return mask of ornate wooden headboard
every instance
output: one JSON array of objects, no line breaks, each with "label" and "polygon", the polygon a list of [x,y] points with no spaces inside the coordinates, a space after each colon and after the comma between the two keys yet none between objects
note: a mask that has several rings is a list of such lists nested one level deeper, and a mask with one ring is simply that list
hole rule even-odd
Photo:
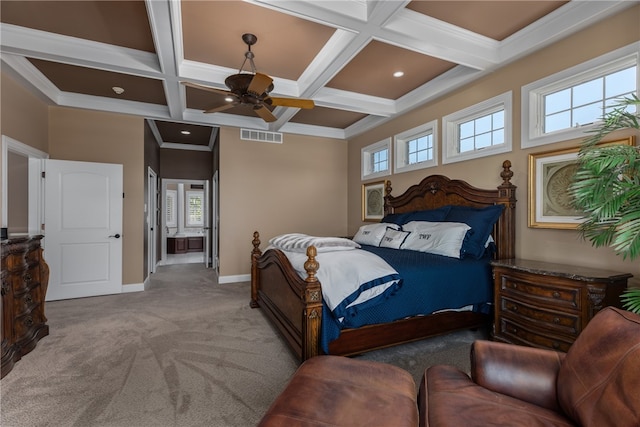
[{"label": "ornate wooden headboard", "polygon": [[398,213],[432,209],[448,205],[460,205],[476,207],[484,207],[499,204],[505,205],[503,212],[494,227],[493,236],[497,246],[496,259],[503,259],[515,258],[515,226],[516,186],[510,182],[513,175],[510,160],[504,160],[500,176],[504,182],[495,189],[479,189],[462,180],[453,180],[441,175],[432,175],[425,178],[418,184],[410,186],[403,194],[396,196],[391,196],[391,182],[387,181],[385,192],[385,214]]}]

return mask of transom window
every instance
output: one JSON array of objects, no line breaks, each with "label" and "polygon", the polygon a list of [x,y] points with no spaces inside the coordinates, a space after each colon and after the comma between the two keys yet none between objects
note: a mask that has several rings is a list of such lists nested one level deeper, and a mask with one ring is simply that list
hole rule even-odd
[{"label": "transom window", "polygon": [[504,108],[500,110],[459,124],[459,152],[461,153],[478,150],[504,143]]},{"label": "transom window", "polygon": [[387,148],[385,148],[372,153],[373,172],[376,173],[388,170],[388,160],[389,154]]},{"label": "transom window", "polygon": [[555,92],[544,95],[544,133],[549,133],[569,128],[587,125],[598,121],[616,100],[635,93],[637,76],[637,66],[632,66]]},{"label": "transom window", "polygon": [[588,132],[599,123],[604,115],[622,98],[638,93],[639,78],[638,73],[640,42],[637,42],[531,83],[522,87],[522,125],[521,146],[525,148],[571,139],[585,138]]},{"label": "transom window", "polygon": [[419,137],[408,142],[408,164],[414,164],[433,159],[433,136],[430,134],[423,136]]},{"label": "transom window", "polygon": [[508,92],[503,94],[443,117],[443,164],[472,159],[511,151],[512,145],[511,128],[512,118],[512,93]]},{"label": "transom window", "polygon": [[362,173],[362,179],[390,175],[390,137],[374,144],[362,148],[361,153],[362,157],[361,161]]},{"label": "transom window", "polygon": [[437,165],[437,150],[436,146],[437,138],[437,121],[433,121],[401,133],[395,136],[395,167],[394,171],[398,173],[430,167]]}]

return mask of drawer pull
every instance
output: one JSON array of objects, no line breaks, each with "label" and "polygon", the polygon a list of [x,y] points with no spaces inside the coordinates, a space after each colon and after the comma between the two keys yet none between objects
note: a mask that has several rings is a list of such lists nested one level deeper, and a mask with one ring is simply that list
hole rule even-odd
[{"label": "drawer pull", "polygon": [[555,324],[559,324],[560,323],[560,319],[557,317],[556,316],[553,320],[554,325]]},{"label": "drawer pull", "polygon": [[513,283],[512,286],[513,289],[517,289],[517,284]]},{"label": "drawer pull", "polygon": [[556,349],[556,350],[560,348],[560,344],[557,342],[553,342],[552,345],[553,348]]},{"label": "drawer pull", "polygon": [[510,307],[511,311],[516,312],[518,311],[518,307],[516,306],[512,306]]},{"label": "drawer pull", "polygon": [[26,282],[31,282],[33,280],[31,275],[28,273],[23,276],[23,280]]},{"label": "drawer pull", "polygon": [[27,304],[31,304],[33,301],[32,297],[30,294],[25,297],[25,300]]},{"label": "drawer pull", "polygon": [[26,326],[31,327],[29,326],[33,326],[34,322],[32,317],[28,317],[25,321],[26,322],[24,322]]},{"label": "drawer pull", "polygon": [[555,298],[560,298],[560,293],[556,291],[554,291],[552,295]]}]

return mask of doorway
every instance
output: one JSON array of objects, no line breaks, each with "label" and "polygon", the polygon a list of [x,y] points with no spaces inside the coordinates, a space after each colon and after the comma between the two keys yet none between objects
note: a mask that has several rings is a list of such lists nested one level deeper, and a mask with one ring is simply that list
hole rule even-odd
[{"label": "doorway", "polygon": [[207,190],[209,186],[209,181],[205,180],[162,179],[162,202],[161,217],[162,231],[161,235],[162,245],[162,251],[160,265],[199,263],[210,266],[207,254],[210,247],[209,225],[209,195]]}]

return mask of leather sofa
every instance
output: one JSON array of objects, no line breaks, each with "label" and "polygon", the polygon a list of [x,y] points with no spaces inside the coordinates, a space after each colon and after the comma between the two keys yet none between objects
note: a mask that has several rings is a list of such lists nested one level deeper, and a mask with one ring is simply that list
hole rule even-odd
[{"label": "leather sofa", "polygon": [[424,427],[525,426],[593,426],[640,427],[640,316],[615,308],[607,307],[599,312],[586,327],[567,353],[487,341],[474,341],[471,350],[471,376],[452,366],[440,365],[426,368],[416,399],[414,379],[404,370],[387,364],[335,356],[318,356],[308,360],[298,369],[283,392],[278,396],[260,422],[260,426],[420,426]]}]

